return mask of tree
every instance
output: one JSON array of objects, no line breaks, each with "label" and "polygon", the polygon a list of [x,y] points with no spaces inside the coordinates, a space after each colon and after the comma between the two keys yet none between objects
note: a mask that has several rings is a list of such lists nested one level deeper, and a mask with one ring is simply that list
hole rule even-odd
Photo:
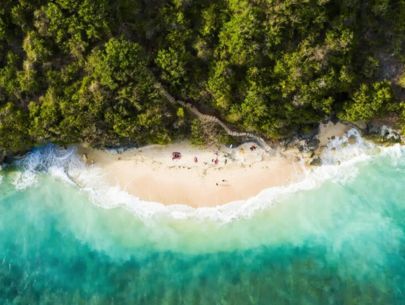
[{"label": "tree", "polygon": [[11,103],[7,103],[0,107],[0,150],[13,153],[23,152],[27,149],[33,144],[28,134],[28,127],[29,121],[27,116],[22,110],[17,108]]},{"label": "tree", "polygon": [[383,81],[381,82],[376,82],[371,85],[365,84],[364,83],[353,93],[352,100],[345,103],[343,111],[340,113],[339,117],[343,120],[354,122],[359,121],[367,121],[378,115],[381,116],[386,112],[393,99],[392,89],[388,81]]},{"label": "tree", "polygon": [[[285,0],[281,1],[226,0],[211,1],[162,0],[2,0],[0,8],[0,109],[11,117],[0,123],[8,130],[12,120],[16,122],[15,146],[5,143],[9,148],[22,147],[20,139],[29,139],[28,143],[39,144],[49,141],[63,143],[86,141],[96,146],[117,145],[132,143],[167,142],[174,138],[196,137],[196,123],[161,97],[153,85],[158,81],[175,97],[191,103],[204,112],[217,116],[237,130],[248,130],[277,140],[294,132],[313,128],[323,119],[337,116],[346,120],[369,120],[390,112],[398,105],[397,100],[402,98],[400,70],[404,63],[405,1],[376,0],[364,1],[357,0],[343,1],[322,0],[316,1]],[[203,124],[205,134],[217,131]],[[395,84],[395,90],[391,92],[390,83]]]},{"label": "tree", "polygon": [[112,38],[107,42],[102,50],[97,50],[89,56],[87,68],[89,75],[88,84],[82,87],[82,92],[79,96],[79,100],[83,100],[100,106],[99,116],[104,117],[105,128],[110,129],[119,137],[140,143],[152,141],[161,143],[170,141],[170,134],[166,126],[172,122],[165,106],[159,94],[154,88],[154,78],[147,67],[147,58],[139,44],[122,39]]},{"label": "tree", "polygon": [[91,0],[85,0],[81,1],[75,0],[57,0],[54,2],[48,2],[47,5],[36,12],[38,28],[41,26],[46,28],[44,34],[51,36],[57,44],[64,51],[78,58],[82,57],[86,52],[92,43],[100,40],[104,36],[110,33],[108,21],[109,7],[107,0],[102,0],[95,2]]}]

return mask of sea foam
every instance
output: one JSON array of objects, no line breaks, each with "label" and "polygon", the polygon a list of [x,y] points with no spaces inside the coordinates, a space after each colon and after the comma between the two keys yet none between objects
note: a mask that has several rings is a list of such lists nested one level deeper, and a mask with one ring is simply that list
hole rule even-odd
[{"label": "sea foam", "polygon": [[321,154],[321,166],[303,170],[304,174],[300,180],[289,185],[269,188],[262,191],[255,196],[246,200],[232,202],[214,207],[205,207],[195,208],[181,204],[172,205],[168,206],[157,202],[146,201],[129,194],[117,186],[112,186],[106,182],[105,175],[102,169],[94,165],[86,165],[81,159],[74,145],[67,148],[62,148],[55,145],[49,145],[35,149],[24,157],[15,162],[19,170],[15,175],[13,182],[16,189],[21,190],[34,185],[38,182],[37,176],[42,173],[46,173],[69,184],[75,184],[83,191],[87,193],[93,203],[100,207],[108,209],[120,207],[124,207],[138,217],[143,220],[161,216],[179,219],[194,218],[209,219],[224,222],[229,222],[236,219],[250,217],[259,210],[266,209],[277,203],[278,199],[292,193],[313,189],[320,186],[326,181],[332,181],[336,183],[345,183],[357,175],[358,165],[378,155],[384,154],[395,160],[402,156],[405,151],[404,147],[398,144],[390,147],[380,147],[362,138],[360,132],[356,129],[351,129],[344,135],[331,140]]}]

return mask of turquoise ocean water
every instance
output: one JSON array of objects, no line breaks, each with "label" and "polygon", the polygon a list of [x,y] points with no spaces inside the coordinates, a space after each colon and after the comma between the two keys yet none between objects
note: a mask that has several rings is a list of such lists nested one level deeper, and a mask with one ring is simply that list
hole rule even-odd
[{"label": "turquoise ocean water", "polygon": [[[115,192],[96,198],[94,189],[76,186],[68,182],[61,169],[55,166],[55,158],[62,165],[66,160],[54,153],[50,158],[48,147],[1,171],[0,196],[0,304],[117,304],[211,304],[312,304],[405,304],[405,150],[399,146],[383,152],[376,152],[355,162],[323,167],[312,173],[298,186],[277,191],[269,190],[247,203],[240,203],[222,210],[205,209],[198,211],[180,208],[170,213],[155,205],[151,214],[137,212],[137,205],[121,196],[128,203],[109,205],[109,199]],[[325,164],[331,158],[325,155]]]}]

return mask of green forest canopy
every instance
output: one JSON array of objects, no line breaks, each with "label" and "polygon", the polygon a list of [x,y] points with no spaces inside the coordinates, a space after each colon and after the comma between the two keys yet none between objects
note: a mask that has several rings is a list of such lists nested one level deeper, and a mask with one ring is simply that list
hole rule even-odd
[{"label": "green forest canopy", "polygon": [[218,116],[236,129],[255,132],[269,139],[283,138],[295,131],[309,130],[325,119],[335,117],[348,121],[365,120],[395,114],[405,127],[404,93],[405,87],[405,0],[154,0],[2,0],[0,8],[0,148],[9,152],[18,152],[46,142],[67,143],[87,142],[95,146],[155,143],[166,143],[178,137],[199,136],[192,116],[168,103],[155,89],[154,82],[160,81],[172,95],[192,103],[201,110]]}]

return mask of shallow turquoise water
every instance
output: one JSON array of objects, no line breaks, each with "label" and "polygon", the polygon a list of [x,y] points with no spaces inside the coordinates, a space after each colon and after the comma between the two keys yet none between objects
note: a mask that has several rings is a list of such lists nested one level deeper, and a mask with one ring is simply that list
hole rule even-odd
[{"label": "shallow turquoise water", "polygon": [[329,179],[317,187],[277,197],[276,203],[252,214],[229,222],[197,218],[174,218],[168,214],[142,219],[126,208],[104,209],[92,203],[87,193],[47,173],[37,173],[36,183],[22,189],[16,188],[15,181],[19,174],[19,168],[3,170],[0,188],[0,304],[115,304],[119,305],[132,304],[321,304],[405,304],[405,156],[381,156],[353,166],[354,175],[349,179]]}]

